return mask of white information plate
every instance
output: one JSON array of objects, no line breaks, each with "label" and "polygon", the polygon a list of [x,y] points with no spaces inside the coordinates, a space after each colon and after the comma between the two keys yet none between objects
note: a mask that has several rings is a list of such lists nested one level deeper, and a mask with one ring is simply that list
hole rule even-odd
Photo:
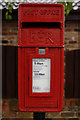
[{"label": "white information plate", "polygon": [[51,63],[51,59],[49,58],[35,58],[31,59],[33,60],[33,67],[32,74],[33,72],[32,81],[32,92],[35,93],[44,93],[42,92],[46,93],[50,93],[50,69],[51,65],[50,67]]}]

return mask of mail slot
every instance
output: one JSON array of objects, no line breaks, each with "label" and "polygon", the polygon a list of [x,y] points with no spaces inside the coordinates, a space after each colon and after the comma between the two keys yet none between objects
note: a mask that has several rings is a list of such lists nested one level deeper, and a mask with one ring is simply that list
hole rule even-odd
[{"label": "mail slot", "polygon": [[23,3],[19,5],[18,28],[18,55],[18,91],[19,107],[20,111],[24,111],[41,112],[57,112],[62,110],[63,106],[63,88],[64,60],[64,8],[62,4],[33,4]]}]

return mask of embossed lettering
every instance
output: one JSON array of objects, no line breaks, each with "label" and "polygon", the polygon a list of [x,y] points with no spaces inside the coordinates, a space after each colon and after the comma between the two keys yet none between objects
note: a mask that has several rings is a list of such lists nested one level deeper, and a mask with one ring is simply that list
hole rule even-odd
[{"label": "embossed lettering", "polygon": [[26,12],[23,12],[23,16],[40,16],[38,17],[43,16],[54,16],[52,17],[56,16],[59,16],[60,14],[60,9],[56,8],[39,8],[41,9],[37,8],[31,8],[33,9],[28,8],[24,11]]},{"label": "embossed lettering", "polygon": [[48,43],[49,43],[49,42],[53,44],[54,43],[53,39],[53,35],[52,32],[44,31],[38,31],[34,32],[31,32],[31,38],[30,42],[35,42],[35,43],[39,42],[46,43],[44,42]]}]

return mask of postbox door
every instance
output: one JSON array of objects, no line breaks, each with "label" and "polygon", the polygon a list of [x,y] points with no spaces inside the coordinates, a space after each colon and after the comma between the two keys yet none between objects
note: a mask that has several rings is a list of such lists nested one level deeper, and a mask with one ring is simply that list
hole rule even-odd
[{"label": "postbox door", "polygon": [[[59,75],[60,77],[59,59],[60,61],[59,50],[60,49],[54,48],[48,48],[48,54],[44,55],[42,55],[36,54],[36,48],[35,48],[31,50],[27,48],[25,48],[25,65],[26,63],[25,68],[25,76],[26,74],[25,81],[25,107],[58,107],[58,94],[60,90],[59,88],[60,88],[59,84],[60,80]],[[49,80],[50,84],[50,91],[46,92],[44,91],[40,91],[38,90],[37,92],[33,92],[33,79],[32,77],[34,73],[33,72],[33,60],[35,59],[46,59],[46,60],[50,66],[49,67],[51,68],[46,67],[49,69],[50,69],[50,82]],[[28,71],[28,75],[27,73],[26,71]],[[38,69],[37,67],[38,70],[42,68],[40,68]],[[29,65],[27,64],[28,62],[29,64]],[[45,69],[44,67],[43,69]],[[39,78],[38,80],[40,80]],[[46,82],[45,84],[47,84]],[[42,88],[44,88],[43,86]],[[28,51],[29,50],[31,51]],[[37,86],[37,83],[36,84]]]}]

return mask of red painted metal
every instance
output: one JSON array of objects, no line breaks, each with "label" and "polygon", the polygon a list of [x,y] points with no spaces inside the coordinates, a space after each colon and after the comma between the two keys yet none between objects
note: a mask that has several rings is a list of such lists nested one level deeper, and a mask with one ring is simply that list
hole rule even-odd
[{"label": "red painted metal", "polygon": [[[19,5],[19,12],[18,29],[19,33],[18,40],[18,85],[19,107],[20,111],[24,111],[41,112],[57,112],[62,110],[63,106],[63,90],[64,62],[64,8],[62,4],[32,4],[24,3]],[[34,58],[50,58],[51,60],[50,87],[50,93],[33,93],[32,90],[32,59]],[[45,54],[39,54],[39,48],[45,48]]]}]

